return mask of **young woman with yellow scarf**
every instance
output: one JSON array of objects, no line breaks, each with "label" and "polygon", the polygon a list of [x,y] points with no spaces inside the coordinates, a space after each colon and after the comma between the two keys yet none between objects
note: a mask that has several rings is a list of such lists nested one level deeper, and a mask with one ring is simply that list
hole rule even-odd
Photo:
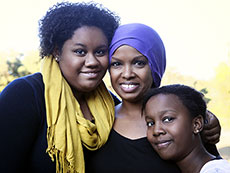
[{"label": "young woman with yellow scarf", "polygon": [[64,172],[75,172],[84,173],[84,161],[83,146],[90,150],[95,150],[101,147],[106,141],[114,121],[114,101],[102,80],[108,67],[108,48],[115,30],[119,24],[119,18],[107,9],[95,3],[73,3],[63,2],[56,5],[49,9],[45,16],[39,21],[40,52],[42,59],[41,73],[34,74],[17,79],[9,84],[0,94],[1,152],[0,171],[5,173],[12,172]]}]

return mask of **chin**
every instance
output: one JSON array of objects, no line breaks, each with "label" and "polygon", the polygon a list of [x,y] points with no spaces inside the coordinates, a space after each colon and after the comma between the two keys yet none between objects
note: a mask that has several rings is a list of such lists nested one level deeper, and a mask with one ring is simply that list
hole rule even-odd
[{"label": "chin", "polygon": [[121,93],[123,94],[118,93],[118,94],[122,99],[127,101],[130,102],[138,102],[142,99],[136,95],[135,95],[131,93],[130,93],[126,94],[128,93],[125,94]]},{"label": "chin", "polygon": [[137,103],[139,101],[134,99],[136,98],[129,97],[125,97],[119,96],[123,99],[121,100],[124,100],[131,103]]},{"label": "chin", "polygon": [[170,160],[172,159],[168,156],[167,155],[158,153],[158,155],[162,158],[160,159],[166,160]]},{"label": "chin", "polygon": [[170,155],[166,153],[158,153],[160,157],[164,160],[168,160],[175,161],[175,159],[173,155]]},{"label": "chin", "polygon": [[85,85],[84,89],[86,92],[90,92],[96,89],[100,84],[101,83],[90,83],[86,85]]},{"label": "chin", "polygon": [[95,84],[89,83],[87,84],[86,84],[76,87],[72,87],[74,91],[85,93],[88,93],[94,90],[98,87],[100,83],[98,84],[97,84],[93,83]]}]

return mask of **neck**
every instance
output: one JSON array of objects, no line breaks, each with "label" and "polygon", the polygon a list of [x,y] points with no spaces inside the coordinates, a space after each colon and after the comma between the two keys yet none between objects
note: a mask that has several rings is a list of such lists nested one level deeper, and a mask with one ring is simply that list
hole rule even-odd
[{"label": "neck", "polygon": [[215,157],[213,156],[207,152],[205,148],[203,146],[201,142],[200,141],[200,145],[195,145],[198,147],[196,147],[186,156],[181,160],[176,162],[180,169],[181,169],[182,173],[199,173],[201,169],[204,165],[206,163],[211,160],[211,159]]},{"label": "neck", "polygon": [[93,117],[91,113],[86,100],[85,93],[81,92],[79,92],[73,90],[72,89],[74,96],[78,102],[78,103],[80,106],[80,108],[84,117],[85,118],[91,121],[93,120]]},{"label": "neck", "polygon": [[140,103],[135,103],[124,101],[122,101],[122,103],[116,107],[117,116],[118,115],[123,116],[124,118],[124,116],[129,119],[133,119],[132,120],[137,118],[138,119],[142,118],[141,112],[142,104]]},{"label": "neck", "polygon": [[116,107],[115,112],[116,116],[113,128],[121,135],[126,137],[130,139],[137,139],[141,138],[146,137],[146,131],[147,129],[145,121],[144,116],[141,115],[141,110],[142,104],[136,103],[135,103],[125,102],[125,101],[117,106]]}]

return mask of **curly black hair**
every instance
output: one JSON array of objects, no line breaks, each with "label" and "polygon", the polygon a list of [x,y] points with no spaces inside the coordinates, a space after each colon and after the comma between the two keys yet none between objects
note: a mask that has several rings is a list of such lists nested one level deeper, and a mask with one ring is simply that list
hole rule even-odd
[{"label": "curly black hair", "polygon": [[205,121],[206,116],[206,112],[207,106],[205,101],[203,98],[203,94],[200,92],[189,86],[178,84],[171,84],[173,85],[168,85],[158,88],[150,89],[147,93],[144,98],[142,109],[142,113],[145,108],[146,104],[150,98],[159,94],[167,95],[172,94],[177,96],[182,103],[188,110],[192,118],[197,117],[195,116],[201,115],[204,119]]},{"label": "curly black hair", "polygon": [[40,56],[42,57],[52,55],[55,49],[61,52],[64,42],[69,39],[73,36],[75,30],[83,26],[94,26],[100,28],[103,32],[107,38],[109,45],[111,41],[114,33],[120,23],[120,19],[117,15],[106,8],[100,4],[93,2],[86,3],[84,2],[80,3],[62,2],[63,3],[58,3],[49,9],[46,14],[39,22],[39,27],[40,49]]}]

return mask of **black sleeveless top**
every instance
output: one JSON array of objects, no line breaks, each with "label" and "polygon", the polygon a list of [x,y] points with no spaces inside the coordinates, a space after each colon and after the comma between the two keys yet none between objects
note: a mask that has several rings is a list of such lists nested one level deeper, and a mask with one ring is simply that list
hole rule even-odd
[{"label": "black sleeveless top", "polygon": [[146,173],[150,173],[157,172],[164,173],[162,172],[178,173],[180,172],[179,168],[173,163],[167,161],[163,161],[153,149],[149,142],[148,142],[146,137],[134,140],[129,139],[121,135],[112,129],[108,140],[106,144],[100,149],[96,151],[90,151],[85,148],[84,154],[85,152],[86,173]]}]

